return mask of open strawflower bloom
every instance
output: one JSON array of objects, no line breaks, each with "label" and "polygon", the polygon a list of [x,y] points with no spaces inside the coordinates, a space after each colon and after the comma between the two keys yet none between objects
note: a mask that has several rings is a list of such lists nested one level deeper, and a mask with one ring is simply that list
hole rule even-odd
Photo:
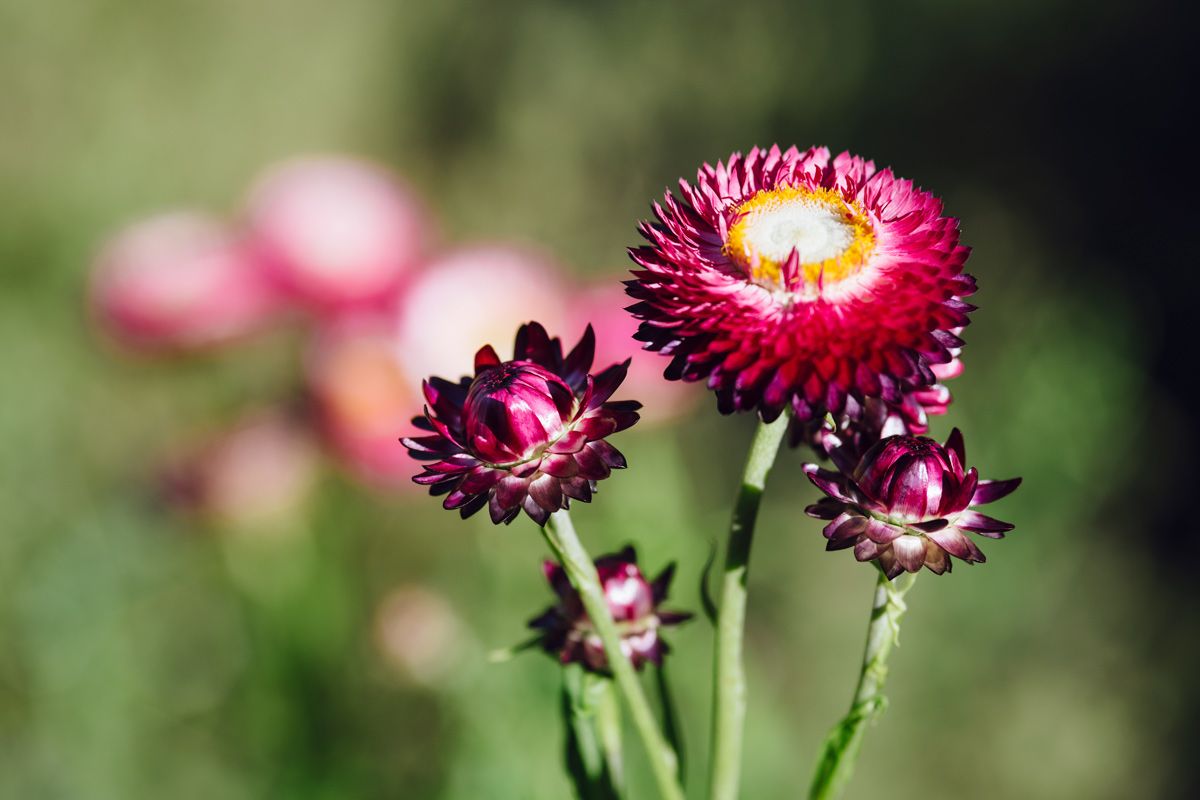
[{"label": "open strawflower bloom", "polygon": [[957,220],[943,216],[940,200],[868,161],[843,153],[832,160],[826,147],[781,150],[775,146],[701,168],[695,187],[681,180],[679,200],[670,193],[654,208],[658,223],[640,226],[649,245],[630,250],[639,267],[626,291],[639,302],[629,310],[642,322],[637,338],[670,359],[667,378],[708,382],[723,414],[756,409],[769,422],[789,406],[800,420],[845,412],[849,397],[860,406],[871,396],[899,405],[905,394],[935,385],[933,365],[950,363],[961,342],[954,330],[966,325],[972,307],[961,299],[975,292],[975,280],[961,271],[969,250],[958,244]]}]

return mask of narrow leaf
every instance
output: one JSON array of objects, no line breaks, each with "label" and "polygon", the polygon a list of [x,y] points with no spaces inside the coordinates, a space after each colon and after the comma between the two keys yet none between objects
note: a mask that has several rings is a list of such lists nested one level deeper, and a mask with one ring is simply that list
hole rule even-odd
[{"label": "narrow leaf", "polygon": [[700,595],[704,613],[712,625],[716,625],[718,610],[717,606],[713,599],[709,589],[708,578],[715,561],[717,553],[717,547],[714,540],[710,545],[710,553],[701,574],[700,587]]}]

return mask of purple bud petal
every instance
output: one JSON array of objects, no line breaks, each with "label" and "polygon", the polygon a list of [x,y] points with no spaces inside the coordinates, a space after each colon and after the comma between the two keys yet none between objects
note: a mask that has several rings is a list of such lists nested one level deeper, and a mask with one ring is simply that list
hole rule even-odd
[{"label": "purple bud petal", "polygon": [[892,543],[892,548],[895,553],[896,559],[905,570],[911,573],[918,572],[925,562],[925,541],[920,537],[912,535],[904,535],[895,539]]},{"label": "purple bud petal", "polygon": [[970,502],[971,507],[986,504],[1002,498],[1013,492],[1022,483],[1022,477],[1013,479],[996,481],[992,480],[980,481],[976,490]]},{"label": "purple bud petal", "polygon": [[481,373],[500,365],[501,361],[497,354],[491,345],[486,345],[476,352],[474,360],[474,367],[476,376],[480,375]]},{"label": "purple bud petal", "polygon": [[993,538],[1002,538],[1002,534],[1013,529],[1014,525],[997,520],[977,512],[968,510],[961,513],[954,522],[954,526],[959,529],[976,533]]},{"label": "purple bud petal", "polygon": [[892,542],[903,534],[903,529],[897,526],[873,518],[866,520],[865,533],[870,539],[878,544],[883,545]]},{"label": "purple bud petal", "polygon": [[549,447],[547,452],[557,454],[572,454],[578,452],[586,444],[588,440],[586,435],[580,431],[576,430],[572,430],[567,432],[556,442]]},{"label": "purple bud petal", "polygon": [[861,516],[848,513],[844,513],[825,527],[823,533],[826,538],[832,540],[837,540],[857,537],[865,532],[869,520]]},{"label": "purple bud petal", "polygon": [[562,454],[548,454],[541,461],[540,470],[549,475],[559,478],[571,478],[580,472],[575,456]]}]

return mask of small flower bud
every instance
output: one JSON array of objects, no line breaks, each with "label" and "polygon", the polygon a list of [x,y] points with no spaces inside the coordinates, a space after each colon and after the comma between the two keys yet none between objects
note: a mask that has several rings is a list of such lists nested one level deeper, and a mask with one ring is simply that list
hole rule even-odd
[{"label": "small flower bud", "polygon": [[[634,548],[627,547],[619,553],[600,557],[595,563],[607,604],[621,636],[621,648],[639,670],[646,661],[661,665],[663,655],[670,650],[659,634],[659,628],[680,624],[690,618],[691,614],[659,610],[659,606],[665,597],[674,572],[674,565],[670,565],[652,582],[647,581],[638,568]],[[544,632],[542,645],[546,652],[557,655],[562,663],[582,663],[589,671],[606,672],[608,664],[601,640],[595,632],[578,594],[570,584],[564,569],[556,563],[548,561],[544,563],[544,573],[558,597],[558,603],[530,623],[530,627]]]},{"label": "small flower bud", "polygon": [[869,449],[847,475],[828,471],[810,463],[804,467],[810,480],[829,496],[806,510],[809,515],[830,521],[824,530],[828,551],[853,547],[857,561],[877,560],[890,579],[904,571],[917,572],[923,565],[939,575],[951,569],[950,555],[971,563],[985,561],[984,555],[966,534],[970,532],[996,539],[1014,527],[970,509],[1008,495],[1020,485],[1020,478],[1003,481],[980,481],[975,468],[964,470],[965,453],[961,434],[956,428],[943,446],[926,437],[896,436],[885,438]]}]

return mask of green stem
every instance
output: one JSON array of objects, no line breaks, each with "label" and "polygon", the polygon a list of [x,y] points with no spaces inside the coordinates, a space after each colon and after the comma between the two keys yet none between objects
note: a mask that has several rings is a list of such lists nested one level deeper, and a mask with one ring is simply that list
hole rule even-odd
[{"label": "green stem", "polygon": [[662,737],[656,720],[633,667],[620,645],[620,638],[603,593],[594,563],[580,543],[566,510],[560,510],[552,515],[543,529],[544,537],[562,564],[572,585],[576,589],[602,643],[611,670],[630,708],[632,719],[645,747],[661,796],[667,800],[683,800],[684,796],[678,780],[676,757]]},{"label": "green stem", "polygon": [[603,749],[608,772],[615,795],[620,796],[624,791],[624,766],[621,712],[616,689],[613,681],[605,679],[604,694],[600,697],[596,721]]},{"label": "green stem", "polygon": [[902,589],[880,570],[875,592],[861,674],[850,711],[830,732],[826,737],[809,792],[809,800],[834,800],[852,776],[868,725],[881,715],[886,706],[886,699],[882,693],[888,670],[886,661],[894,644],[898,644],[899,622],[906,609],[904,597],[915,582],[916,574],[911,575]]},{"label": "green stem", "polygon": [[746,701],[746,688],[743,658],[743,644],[747,586],[747,570],[757,514],[766,479],[777,454],[788,424],[788,415],[782,414],[772,423],[760,423],[747,459],[731,522],[716,630],[714,677],[714,693],[710,797],[714,800],[734,800],[738,795]]},{"label": "green stem", "polygon": [[565,759],[568,772],[574,782],[578,800],[611,800],[616,796],[608,780],[602,747],[597,731],[597,702],[605,687],[577,663],[566,665],[563,669],[562,710],[566,724]]}]

